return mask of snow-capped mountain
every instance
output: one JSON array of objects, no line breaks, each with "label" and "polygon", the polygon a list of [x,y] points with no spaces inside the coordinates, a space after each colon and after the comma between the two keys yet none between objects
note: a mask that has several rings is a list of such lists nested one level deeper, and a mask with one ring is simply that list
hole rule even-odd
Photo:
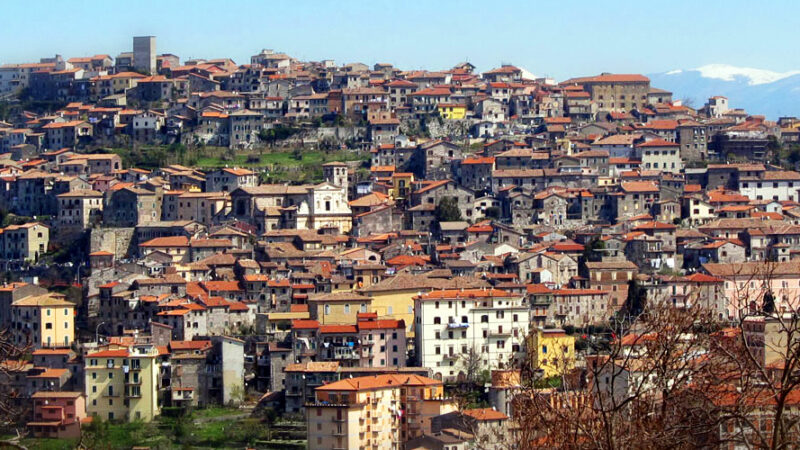
[{"label": "snow-capped mountain", "polygon": [[690,99],[695,107],[701,107],[710,96],[721,95],[728,97],[730,106],[745,109],[752,114],[763,114],[773,121],[782,116],[800,116],[800,70],[794,71],[780,72],[721,64],[710,64],[695,69],[681,70],[674,70],[662,73],[648,75],[651,79],[651,86],[672,91],[675,99]]}]

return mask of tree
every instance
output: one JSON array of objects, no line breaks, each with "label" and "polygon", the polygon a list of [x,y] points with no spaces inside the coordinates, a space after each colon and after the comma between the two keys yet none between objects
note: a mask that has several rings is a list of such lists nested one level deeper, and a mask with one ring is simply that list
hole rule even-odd
[{"label": "tree", "polygon": [[561,384],[554,389],[548,387],[558,384],[551,380],[547,389],[540,389],[532,372],[523,371],[522,392],[515,397],[513,405],[514,418],[520,424],[515,439],[519,448],[625,449],[687,449],[700,447],[718,424],[717,418],[705,414],[707,393],[692,388],[717,368],[710,365],[698,365],[695,359],[685,357],[707,349],[711,333],[687,341],[686,336],[694,333],[698,326],[717,330],[712,314],[698,306],[688,309],[677,309],[663,303],[656,303],[632,321],[631,326],[637,332],[610,338],[607,350],[595,346],[585,355],[586,365],[579,374],[561,369]]},{"label": "tree", "polygon": [[622,307],[621,312],[625,318],[634,318],[639,316],[644,311],[647,299],[647,292],[641,287],[636,279],[633,279],[628,282],[628,288],[627,297]]},{"label": "tree", "polygon": [[437,222],[462,221],[462,215],[458,205],[457,199],[453,197],[445,197],[440,200],[434,211],[434,215],[437,221]]},{"label": "tree", "polygon": [[775,306],[774,297],[771,292],[764,293],[763,304],[763,311],[768,314],[773,314],[775,311]]},{"label": "tree", "polygon": [[499,220],[501,215],[501,210],[499,207],[493,206],[486,209],[484,214],[486,218],[495,219],[495,220]]},{"label": "tree", "polygon": [[597,262],[601,261],[603,256],[602,252],[605,248],[605,242],[601,240],[597,237],[593,237],[590,241],[584,248],[583,255],[583,262]]},{"label": "tree", "polygon": [[8,381],[19,375],[14,373],[18,370],[22,370],[27,363],[23,360],[29,349],[29,348],[16,345],[12,339],[11,333],[7,330],[0,330],[0,424],[6,425],[11,424],[15,424],[24,419],[27,412],[28,402],[18,403],[17,398],[21,393],[16,391]]},{"label": "tree", "polygon": [[726,278],[728,308],[735,311],[737,326],[731,326],[732,319],[722,319],[708,302],[711,294],[699,288],[687,294],[683,306],[677,307],[657,297],[648,299],[639,315],[633,316],[602,346],[590,340],[584,354],[585,366],[577,378],[564,371],[560,389],[536,389],[535,379],[529,376],[522,380],[522,391],[514,398],[513,411],[519,426],[515,439],[519,448],[630,449],[748,448],[769,449],[795,448],[800,438],[800,296],[793,287],[774,293],[767,288],[774,285],[775,262],[755,262],[732,267]]}]

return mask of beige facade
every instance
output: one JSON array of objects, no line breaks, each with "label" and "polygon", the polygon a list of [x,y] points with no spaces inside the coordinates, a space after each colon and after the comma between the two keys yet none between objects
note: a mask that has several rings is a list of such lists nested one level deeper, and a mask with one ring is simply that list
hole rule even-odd
[{"label": "beige facade", "polygon": [[598,76],[571,80],[567,83],[575,83],[583,86],[584,90],[589,93],[593,102],[597,105],[598,111],[609,112],[625,112],[646,106],[650,89],[650,81],[646,76],[631,74],[603,74]]},{"label": "beige facade", "polygon": [[11,306],[11,330],[14,343],[20,347],[30,346],[35,349],[46,347],[69,347],[74,339],[74,317],[75,305],[67,300],[64,295],[49,293],[43,295],[28,297],[15,301]]},{"label": "beige facade", "polygon": [[38,221],[21,225],[12,225],[0,230],[0,258],[7,260],[15,260],[36,261],[43,254],[47,252],[49,241],[49,228]]},{"label": "beige facade", "polygon": [[443,385],[440,381],[416,375],[379,375],[374,376],[351,378],[331,383],[317,389],[315,402],[307,406],[308,449],[401,449],[406,441],[431,432],[431,418],[452,411],[455,406],[444,399]]},{"label": "beige facade", "polygon": [[79,190],[58,195],[58,216],[56,222],[61,230],[82,230],[88,228],[93,219],[102,215],[103,203],[103,193],[92,190]]},{"label": "beige facade", "polygon": [[229,203],[229,198],[224,192],[188,192],[178,196],[177,220],[189,220],[196,221],[204,225],[209,225],[213,223],[213,219],[218,215],[223,213],[228,209]]},{"label": "beige facade", "polygon": [[108,349],[90,353],[85,356],[85,381],[87,400],[87,413],[105,420],[120,420],[129,421],[140,420],[146,422],[152,421],[160,412],[158,404],[158,379],[159,371],[156,359],[159,353],[154,345],[137,345],[130,348]]}]

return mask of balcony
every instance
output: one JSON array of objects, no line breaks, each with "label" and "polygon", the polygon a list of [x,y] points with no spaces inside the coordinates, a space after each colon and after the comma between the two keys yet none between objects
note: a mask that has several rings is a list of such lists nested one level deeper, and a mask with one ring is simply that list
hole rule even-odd
[{"label": "balcony", "polygon": [[511,335],[512,334],[512,330],[508,329],[510,330],[502,330],[504,331],[496,330],[491,330],[488,332],[488,336],[491,337],[507,337]]},{"label": "balcony", "polygon": [[469,327],[469,324],[464,322],[465,323],[459,323],[453,322],[447,324],[447,328],[450,329],[465,329]]},{"label": "balcony", "polygon": [[335,360],[349,360],[360,359],[359,351],[352,348],[346,347],[341,347],[339,348],[335,348],[331,356],[330,352],[329,355]]},{"label": "balcony", "polygon": [[346,418],[343,418],[333,417],[332,420],[335,423],[342,423],[346,422]]},{"label": "balcony", "polygon": [[442,355],[443,360],[455,360],[459,359],[460,355],[452,353],[448,353]]}]

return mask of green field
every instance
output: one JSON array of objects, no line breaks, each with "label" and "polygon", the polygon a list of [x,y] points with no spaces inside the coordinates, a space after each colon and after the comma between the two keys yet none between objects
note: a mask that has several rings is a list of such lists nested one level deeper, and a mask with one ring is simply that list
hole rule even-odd
[{"label": "green field", "polygon": [[205,170],[223,167],[244,167],[262,171],[262,181],[272,183],[292,182],[297,183],[313,183],[322,181],[322,164],[334,161],[366,161],[370,158],[367,152],[352,150],[323,150],[307,148],[280,149],[266,149],[262,151],[235,151],[227,148],[207,146],[199,147],[189,147],[174,144],[170,146],[140,146],[133,148],[114,148],[105,150],[121,155],[124,167],[135,167],[149,169],[155,169],[172,164],[178,164]]},{"label": "green field", "polygon": [[[305,448],[304,431],[299,429],[296,437],[286,438],[286,431],[278,431],[283,427],[279,424],[273,427],[257,418],[248,418],[231,419],[219,417],[242,412],[223,408],[216,408],[212,410],[197,412],[186,418],[163,418],[151,423],[134,422],[130,423],[118,423],[98,422],[84,428],[83,445],[89,448],[114,450],[135,447],[149,447],[155,449],[181,449],[186,448],[209,449],[239,449],[247,447],[262,448]],[[21,439],[20,444],[30,449],[57,450],[75,449],[78,442],[74,440],[40,439]]]}]

